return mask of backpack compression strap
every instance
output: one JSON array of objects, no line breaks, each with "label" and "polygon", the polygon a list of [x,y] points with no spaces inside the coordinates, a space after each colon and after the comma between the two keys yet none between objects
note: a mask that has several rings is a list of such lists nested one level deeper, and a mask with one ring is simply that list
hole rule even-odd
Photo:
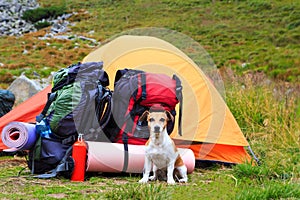
[{"label": "backpack compression strap", "polygon": [[[141,97],[137,100],[136,98],[137,94],[137,90],[134,92],[133,97],[136,102],[135,102],[133,106],[139,104],[142,100],[146,99],[147,95],[146,90],[146,74],[143,72],[145,71],[135,70],[131,70],[125,69],[125,70],[120,72],[118,76],[120,76],[120,73],[123,72],[123,76],[126,77],[130,77],[140,73],[142,94]],[[128,151],[128,136],[125,127],[122,135],[122,139],[124,146],[124,162],[122,172],[126,172],[128,167],[129,154]],[[125,120],[126,122],[130,118],[133,113],[131,112],[126,116],[125,115]],[[136,109],[132,108],[131,111],[135,110]]]}]

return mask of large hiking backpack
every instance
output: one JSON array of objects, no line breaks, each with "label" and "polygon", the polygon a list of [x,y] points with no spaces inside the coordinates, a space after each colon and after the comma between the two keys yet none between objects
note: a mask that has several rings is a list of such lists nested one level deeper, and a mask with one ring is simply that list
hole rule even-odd
[{"label": "large hiking backpack", "polygon": [[[175,107],[180,101],[179,108],[178,132],[181,136],[181,123],[182,101],[182,87],[181,82],[175,74],[171,79],[169,76],[162,74],[150,73],[138,70],[124,69],[116,72],[113,95],[112,97],[113,105],[112,114],[113,116],[110,123],[111,128],[109,132],[111,135],[111,140],[118,143],[124,143],[125,157],[123,171],[126,172],[127,165],[126,161],[128,158],[128,153],[127,155],[128,148],[127,144],[145,144],[150,135],[148,128],[147,122],[143,121],[139,121],[140,116],[147,110],[148,110],[153,106],[158,104],[166,110],[170,111],[174,118],[176,114]],[[167,131],[170,135],[173,130],[174,126],[174,121],[168,121],[167,127]]]},{"label": "large hiking backpack", "polygon": [[[72,162],[66,154],[70,154],[72,145],[76,140],[79,133],[83,134],[85,140],[94,141],[108,141],[103,129],[109,120],[111,111],[111,91],[107,88],[109,81],[107,73],[102,70],[103,62],[90,62],[88,63],[78,63],[58,71],[53,78],[53,87],[50,94],[48,94],[48,100],[41,114],[37,118],[36,130],[39,137],[36,143],[29,153],[29,158],[28,165],[32,172],[36,174],[44,173],[52,169],[56,174],[57,167],[62,160],[61,166],[65,165],[67,169],[60,169],[61,171],[65,170],[70,171],[68,164],[72,166]],[[62,162],[70,162],[67,164]]]}]

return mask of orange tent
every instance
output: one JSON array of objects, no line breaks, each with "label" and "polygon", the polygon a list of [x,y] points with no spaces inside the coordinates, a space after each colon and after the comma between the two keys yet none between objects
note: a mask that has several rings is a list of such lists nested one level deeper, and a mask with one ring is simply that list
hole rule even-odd
[{"label": "orange tent", "polygon": [[146,71],[170,75],[175,74],[181,79],[183,87],[183,94],[182,137],[177,134],[177,127],[175,126],[172,136],[178,146],[192,149],[197,160],[203,160],[218,161],[230,163],[237,163],[250,162],[251,158],[244,148],[249,145],[235,119],[221,96],[212,83],[203,72],[200,67],[195,64],[193,60],[176,47],[165,41],[156,37],[127,35],[118,37],[86,56],[82,62],[104,61],[104,70],[108,73],[110,80],[114,79],[115,74],[118,69],[129,68],[141,69]]},{"label": "orange tent", "polygon": [[[1,134],[3,128],[9,123],[13,121],[24,122],[35,122],[35,117],[41,113],[44,107],[47,100],[47,95],[51,90],[51,86],[49,86],[44,89],[30,98],[25,101],[16,107],[8,113],[0,118],[0,132]],[[7,147],[2,143],[1,136],[0,139],[0,151],[1,151]]]}]

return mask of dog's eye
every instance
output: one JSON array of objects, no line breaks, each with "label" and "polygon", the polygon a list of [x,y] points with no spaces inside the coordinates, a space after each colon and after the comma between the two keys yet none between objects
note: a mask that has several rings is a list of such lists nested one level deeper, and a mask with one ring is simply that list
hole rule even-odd
[{"label": "dog's eye", "polygon": [[150,118],[149,120],[150,122],[154,122],[156,120],[154,118]]},{"label": "dog's eye", "polygon": [[165,122],[165,118],[161,118],[160,121],[161,122]]}]

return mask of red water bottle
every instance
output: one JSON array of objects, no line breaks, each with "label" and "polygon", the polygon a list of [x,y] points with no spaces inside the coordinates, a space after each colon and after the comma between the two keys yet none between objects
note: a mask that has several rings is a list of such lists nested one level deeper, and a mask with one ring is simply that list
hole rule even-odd
[{"label": "red water bottle", "polygon": [[86,162],[87,150],[87,146],[85,142],[82,137],[83,135],[84,134],[79,134],[78,139],[73,145],[73,149],[72,156],[74,160],[74,169],[71,177],[71,181],[84,181],[85,174],[86,168]]}]

